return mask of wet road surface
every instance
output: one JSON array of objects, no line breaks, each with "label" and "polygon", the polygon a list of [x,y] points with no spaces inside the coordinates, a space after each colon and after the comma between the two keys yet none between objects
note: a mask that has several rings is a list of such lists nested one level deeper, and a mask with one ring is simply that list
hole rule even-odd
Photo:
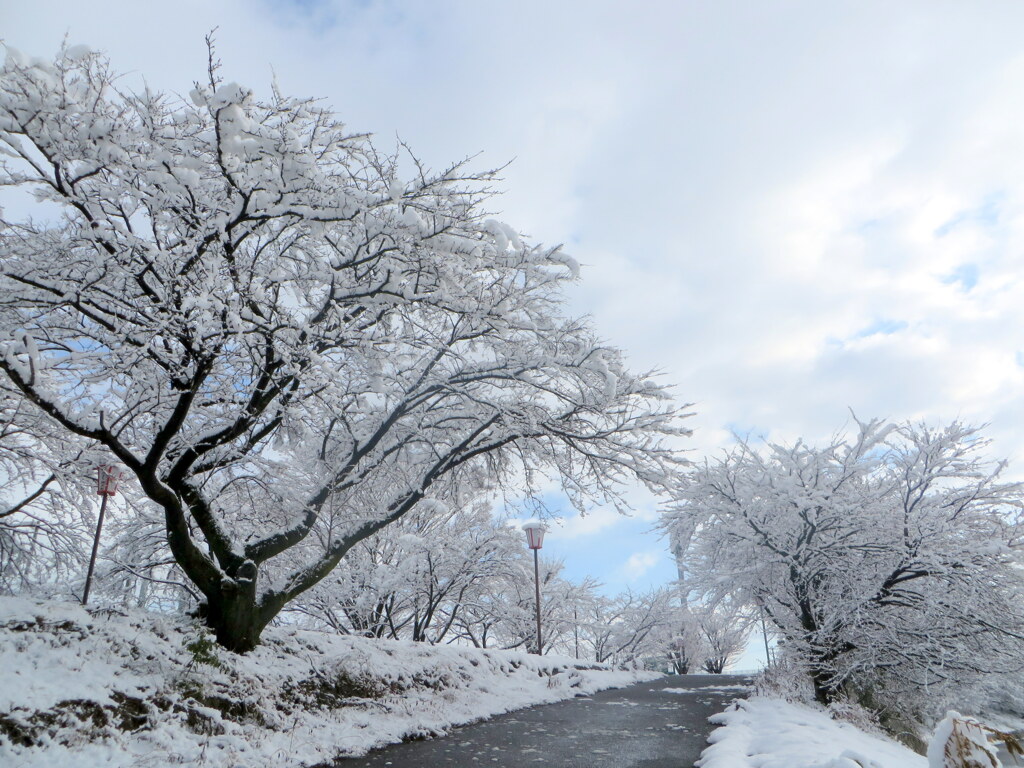
[{"label": "wet road surface", "polygon": [[335,768],[473,768],[485,766],[496,768],[527,768],[540,765],[561,768],[690,768],[706,745],[706,738],[712,729],[706,718],[724,709],[731,700],[746,695],[738,686],[749,684],[749,678],[725,675],[667,676],[653,682],[598,693],[591,696],[520,710],[456,729],[446,737],[389,746],[358,758],[339,759]]}]

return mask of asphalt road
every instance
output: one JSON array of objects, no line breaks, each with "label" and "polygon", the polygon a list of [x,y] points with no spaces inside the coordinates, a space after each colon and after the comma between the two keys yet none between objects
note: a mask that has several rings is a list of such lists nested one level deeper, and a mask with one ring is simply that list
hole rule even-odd
[{"label": "asphalt road", "polygon": [[359,758],[340,759],[335,768],[440,768],[490,766],[494,768],[527,768],[531,765],[574,768],[690,768],[706,745],[706,737],[712,728],[706,718],[724,709],[731,700],[745,694],[737,687],[749,683],[749,678],[734,676],[685,675],[665,677],[653,682],[598,693],[591,696],[517,711],[456,729],[447,737],[392,745]]}]

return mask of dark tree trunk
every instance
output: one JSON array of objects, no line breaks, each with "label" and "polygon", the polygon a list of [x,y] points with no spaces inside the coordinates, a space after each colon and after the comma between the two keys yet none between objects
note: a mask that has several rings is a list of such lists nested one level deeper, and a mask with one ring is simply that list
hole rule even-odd
[{"label": "dark tree trunk", "polygon": [[820,667],[814,666],[811,671],[811,678],[816,702],[825,706],[827,706],[835,701],[837,695],[837,691],[831,681],[831,675]]},{"label": "dark tree trunk", "polygon": [[256,599],[255,588],[255,581],[242,580],[229,584],[222,583],[222,588],[212,594],[206,594],[207,601],[204,612],[204,618],[207,625],[213,632],[219,644],[228,650],[238,653],[246,653],[254,649],[259,642],[260,634],[274,614],[261,611]]},{"label": "dark tree trunk", "polygon": [[824,632],[814,611],[810,595],[811,588],[799,570],[791,566],[790,576],[800,609],[800,619],[805,641],[808,646],[808,659],[810,663],[810,675],[816,702],[826,706],[834,702],[838,693],[833,674],[834,663],[842,652],[837,643],[833,632]]},{"label": "dark tree trunk", "polygon": [[206,623],[214,633],[219,645],[235,653],[246,653],[254,649],[259,642],[260,635],[265,625],[259,618],[253,602],[241,596],[221,597],[208,603],[206,607]]},{"label": "dark tree trunk", "polygon": [[709,659],[704,662],[704,668],[707,673],[712,674],[722,674],[724,670],[727,659],[719,657]]},{"label": "dark tree trunk", "polygon": [[251,561],[247,561],[233,574],[233,578],[220,580],[213,589],[204,591],[206,602],[201,614],[206,624],[213,632],[220,646],[237,653],[246,653],[254,649],[259,643],[261,633],[266,626],[278,613],[287,601],[282,595],[264,595],[263,599],[258,601],[256,592],[257,568]]},{"label": "dark tree trunk", "polygon": [[669,655],[669,659],[672,665],[673,672],[676,674],[688,674],[693,663],[688,654],[681,651],[670,651]]}]

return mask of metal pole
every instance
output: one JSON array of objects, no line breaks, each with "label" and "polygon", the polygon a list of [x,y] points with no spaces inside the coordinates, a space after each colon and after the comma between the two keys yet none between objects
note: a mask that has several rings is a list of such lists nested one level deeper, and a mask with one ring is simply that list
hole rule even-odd
[{"label": "metal pole", "polygon": [[577,660],[580,658],[579,651],[579,628],[577,611],[577,607],[574,605],[574,628],[575,650],[575,657]]},{"label": "metal pole", "polygon": [[101,498],[101,504],[92,551],[89,563],[85,584],[82,601],[83,606],[87,604],[100,540],[100,536],[104,518],[108,496],[105,492]]},{"label": "metal pole", "polygon": [[537,654],[541,656],[542,650],[541,621],[541,612],[540,595],[539,578],[538,549],[534,549],[535,582],[536,598],[536,618],[537,640]]},{"label": "metal pole", "polygon": [[771,657],[769,647],[764,612],[763,607],[760,612],[760,616],[766,656],[766,666],[771,665]]}]

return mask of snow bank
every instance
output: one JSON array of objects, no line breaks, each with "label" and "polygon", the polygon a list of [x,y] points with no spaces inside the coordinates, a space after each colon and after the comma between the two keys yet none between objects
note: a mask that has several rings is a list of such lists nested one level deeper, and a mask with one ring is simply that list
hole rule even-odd
[{"label": "snow bank", "polygon": [[927,759],[883,736],[869,734],[848,723],[834,721],[824,711],[774,698],[755,697],[736,703],[732,708],[711,718],[711,722],[720,725],[709,737],[710,746],[704,751],[698,764],[702,768],[929,768]]},{"label": "snow bank", "polygon": [[146,613],[85,609],[77,605],[0,597],[0,765],[11,768],[168,765],[176,763],[230,768],[283,767],[315,764],[411,737],[437,735],[455,726],[533,704],[552,702],[659,676],[655,673],[614,671],[606,667],[565,658],[367,639],[280,628],[266,630],[263,644],[249,655],[232,654],[212,644],[200,626],[183,619]]}]

